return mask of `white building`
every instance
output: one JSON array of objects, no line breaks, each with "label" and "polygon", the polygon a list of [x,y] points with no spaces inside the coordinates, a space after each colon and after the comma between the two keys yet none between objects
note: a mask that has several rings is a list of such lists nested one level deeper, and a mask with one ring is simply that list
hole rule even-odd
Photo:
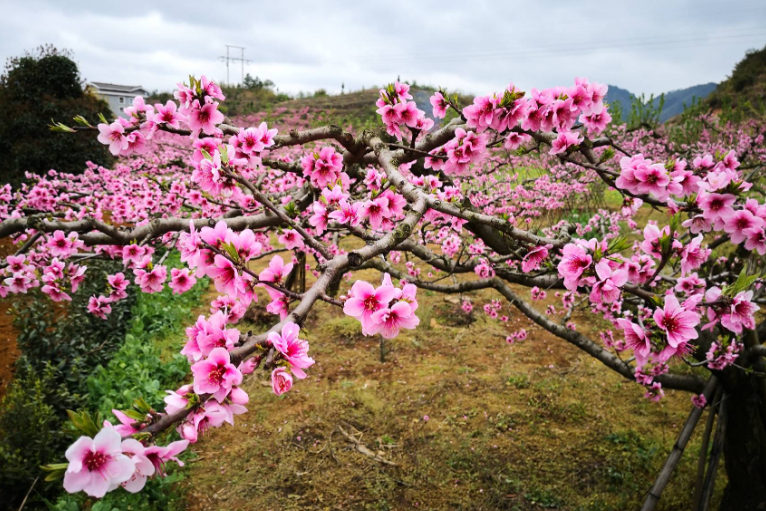
[{"label": "white building", "polygon": [[89,82],[86,87],[86,91],[91,92],[103,99],[108,103],[115,116],[127,117],[123,109],[132,105],[133,98],[137,96],[148,97],[149,93],[142,86],[131,86],[121,85],[99,82]]}]

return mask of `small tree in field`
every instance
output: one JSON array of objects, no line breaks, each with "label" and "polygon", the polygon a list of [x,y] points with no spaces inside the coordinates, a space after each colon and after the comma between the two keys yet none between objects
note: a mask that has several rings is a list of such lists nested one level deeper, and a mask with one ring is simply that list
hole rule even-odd
[{"label": "small tree in field", "polygon": [[[390,339],[419,325],[417,289],[460,294],[488,288],[498,297],[483,308],[493,318],[505,307],[514,307],[533,322],[643,387],[647,398],[657,402],[667,387],[692,392],[692,410],[666,465],[648,495],[644,509],[653,509],[699,418],[707,405],[720,414],[704,435],[713,438],[710,460],[704,446],[695,507],[707,508],[722,452],[730,479],[721,509],[754,509],[766,499],[766,457],[764,364],[766,324],[755,322],[763,296],[763,257],[766,253],[766,206],[755,192],[764,163],[763,125],[718,125],[691,143],[677,144],[660,133],[611,126],[603,85],[578,78],[574,85],[524,93],[512,85],[463,107],[441,90],[431,97],[434,117],[458,114],[438,131],[413,101],[407,85],[396,82],[381,90],[377,105],[383,126],[354,135],[336,126],[281,133],[265,124],[238,128],[218,110],[224,93],[205,76],[178,87],[174,101],[151,106],[136,97],[127,120],[95,126],[80,118],[76,127],[56,124],[57,131],[91,133],[124,161],[111,170],[91,163],[80,177],[53,172],[32,180],[16,193],[5,187],[0,237],[14,237],[19,250],[4,262],[4,295],[38,287],[53,300],[69,300],[87,274],[89,258],[123,260],[126,270],[109,276],[105,291],[90,297],[89,310],[105,319],[130,285],[152,294],[167,286],[183,294],[204,274],[212,279],[219,296],[211,303],[211,313],[189,326],[183,353],[189,360],[192,382],[168,393],[165,411],[153,410],[141,400],[103,424],[86,413],[72,414],[73,424],[84,433],[66,452],[66,462],[47,466],[51,478],[62,477],[65,490],[99,497],[119,487],[137,492],[206,429],[234,422],[250,399],[240,386],[246,374],[266,370],[274,393],[283,394],[308,375],[314,362],[300,328],[316,301],[331,303],[358,320],[362,333]],[[266,290],[275,325],[263,332],[241,332],[235,326],[256,298],[258,286]],[[577,331],[572,314],[581,309],[601,316],[614,325],[598,342]],[[340,281],[360,268],[380,271],[380,281],[355,280],[349,289]],[[540,311],[532,302],[547,292],[559,293],[561,307]],[[169,272],[163,261],[170,250],[178,250],[186,267]],[[302,291],[295,286],[298,263],[312,274],[310,286]],[[622,204],[615,210],[603,207],[606,188],[616,190]],[[661,212],[661,221],[644,223],[640,216],[649,206]],[[269,266],[257,274],[248,263],[266,256]],[[183,439],[167,444],[162,433],[175,428]],[[343,250],[340,241],[355,238],[357,249]],[[508,339],[523,339],[526,331],[516,331]],[[521,171],[533,168],[532,179]]]},{"label": "small tree in field", "polygon": [[78,69],[70,54],[50,46],[42,46],[35,53],[9,59],[4,72],[0,78],[0,105],[5,113],[0,120],[0,182],[18,185],[23,179],[26,171],[40,174],[53,169],[63,172],[78,174],[82,172],[87,161],[108,165],[113,161],[107,150],[95,140],[86,138],[64,139],[45,129],[52,119],[69,118],[80,114],[92,122],[97,122],[100,113],[111,118],[111,113],[106,102],[84,93]]}]

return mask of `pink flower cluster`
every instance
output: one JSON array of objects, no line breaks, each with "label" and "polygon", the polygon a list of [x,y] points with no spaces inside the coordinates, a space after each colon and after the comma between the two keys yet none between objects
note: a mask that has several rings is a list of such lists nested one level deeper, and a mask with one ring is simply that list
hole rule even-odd
[{"label": "pink flower cluster", "polygon": [[140,442],[132,438],[122,439],[118,429],[105,422],[105,426],[93,438],[82,436],[68,448],[65,454],[68,464],[64,477],[64,489],[71,493],[83,491],[89,496],[101,498],[108,492],[120,487],[132,493],[140,491],[145,485],[148,478],[157,475],[164,476],[164,464],[172,460],[182,466],[184,464],[176,456],[187,447],[189,442],[185,440],[177,441],[163,447],[159,446],[146,447]]},{"label": "pink flower cluster", "polygon": [[410,86],[397,81],[380,90],[380,96],[376,102],[377,112],[381,117],[389,134],[401,139],[403,134],[401,129],[404,125],[415,135],[429,130],[434,126],[434,121],[426,117],[424,111],[418,109],[414,101],[409,101],[413,98],[409,91]]},{"label": "pink flower cluster", "polygon": [[382,285],[377,288],[365,281],[356,281],[349,292],[344,305],[344,313],[361,321],[363,334],[368,336],[379,334],[388,339],[396,337],[402,328],[407,329],[414,329],[419,323],[419,318],[415,315],[418,305],[416,297],[416,286],[403,282],[401,289],[394,286],[389,275],[385,273]]},{"label": "pink flower cluster", "polygon": [[454,131],[455,135],[447,144],[430,152],[433,156],[426,157],[425,167],[435,170],[442,170],[448,175],[465,175],[472,164],[481,162],[487,155],[487,139],[485,135],[459,128]]}]

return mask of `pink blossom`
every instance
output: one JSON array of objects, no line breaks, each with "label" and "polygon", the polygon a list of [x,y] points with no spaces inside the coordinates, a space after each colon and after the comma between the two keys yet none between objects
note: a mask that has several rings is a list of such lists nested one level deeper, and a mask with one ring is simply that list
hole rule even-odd
[{"label": "pink blossom", "polygon": [[436,118],[444,118],[446,114],[446,109],[450,107],[441,93],[437,91],[431,96],[429,100],[433,108],[433,116]]},{"label": "pink blossom", "polygon": [[[133,435],[141,430],[133,425],[137,423],[136,419],[131,418],[121,411],[116,409],[112,409],[112,412],[120,423],[113,428],[124,438]],[[111,425],[107,420],[105,423]]]},{"label": "pink blossom", "polygon": [[310,179],[313,186],[319,188],[323,188],[334,183],[338,178],[342,170],[342,157],[333,147],[325,146],[320,151],[304,156],[301,160],[304,175]]},{"label": "pink blossom", "polygon": [[360,220],[360,209],[363,205],[358,202],[350,203],[343,199],[338,205],[339,209],[334,211],[329,214],[329,218],[334,220],[342,225],[356,226]]},{"label": "pink blossom", "polygon": [[641,368],[645,365],[651,353],[651,345],[650,338],[646,336],[644,330],[638,325],[626,319],[621,318],[616,320],[618,326],[623,330],[627,347],[633,350],[636,358],[637,367]]},{"label": "pink blossom", "polygon": [[201,131],[208,135],[213,135],[216,131],[216,125],[220,124],[224,121],[224,116],[218,109],[218,103],[208,103],[200,107],[198,100],[194,100],[191,110],[189,112],[188,124],[191,130],[197,132]]},{"label": "pink blossom", "polygon": [[214,258],[214,264],[208,268],[207,273],[214,281],[217,291],[221,293],[225,293],[234,298],[235,298],[241,293],[245,291],[245,283],[233,262],[220,254],[216,254]]},{"label": "pink blossom", "polygon": [[396,290],[393,286],[385,285],[375,288],[367,282],[359,280],[355,282],[350,291],[349,296],[344,305],[344,313],[361,321],[363,333],[367,335],[372,326],[371,318],[374,313],[388,306],[389,302],[395,298],[396,294]]},{"label": "pink blossom", "polygon": [[359,210],[359,217],[363,219],[369,219],[370,225],[373,229],[379,230],[384,219],[388,218],[391,214],[388,207],[390,201],[385,197],[381,196],[373,200],[363,203]]},{"label": "pink blossom", "polygon": [[755,330],[755,322],[754,315],[760,309],[757,305],[751,301],[753,296],[753,291],[744,291],[738,293],[732,300],[731,304],[727,308],[721,315],[721,325],[729,330],[738,334],[742,333],[743,329]]},{"label": "pink blossom", "polygon": [[692,404],[697,408],[701,408],[700,409],[704,408],[707,404],[707,400],[704,394],[698,394],[700,395],[695,395],[691,397]]},{"label": "pink blossom", "polygon": [[207,359],[199,361],[191,366],[191,370],[194,378],[193,388],[195,393],[200,394],[211,394],[219,403],[222,402],[234,385],[239,385],[242,381],[242,375],[238,369],[230,362],[230,353],[224,348],[216,348],[210,351]]},{"label": "pink blossom", "polygon": [[111,313],[112,310],[110,304],[110,300],[103,296],[96,297],[92,295],[89,300],[87,308],[90,313],[104,320],[107,320],[107,315]]},{"label": "pink blossom", "polygon": [[268,267],[259,273],[259,280],[265,282],[270,282],[276,285],[281,285],[283,280],[292,270],[294,264],[290,263],[285,265],[283,260],[279,255],[275,255],[270,261]]},{"label": "pink blossom", "polygon": [[548,154],[554,155],[566,152],[571,147],[579,145],[584,139],[575,132],[563,132],[558,134],[557,138],[551,142],[551,148]]},{"label": "pink blossom", "polygon": [[274,332],[269,333],[268,339],[274,347],[288,362],[293,373],[297,378],[302,379],[306,377],[306,373],[303,370],[314,364],[314,359],[308,356],[309,345],[307,341],[299,339],[299,326],[292,322],[287,322],[282,328],[281,334]]},{"label": "pink blossom", "polygon": [[522,261],[522,272],[527,273],[537,270],[542,262],[548,257],[548,252],[552,245],[546,245],[533,248],[525,255]]},{"label": "pink blossom", "polygon": [[98,124],[99,135],[97,136],[98,141],[105,145],[109,145],[109,149],[112,154],[116,156],[129,146],[124,133],[125,130],[123,125],[118,120],[113,123],[111,124]]},{"label": "pink blossom", "polygon": [[175,129],[179,129],[181,117],[177,111],[177,106],[174,101],[168,100],[165,106],[161,104],[156,104],[155,107],[156,112],[152,119],[155,124],[165,124]]},{"label": "pink blossom", "polygon": [[691,240],[690,244],[685,245],[681,254],[681,266],[682,274],[685,275],[689,272],[700,267],[708,258],[712,251],[710,249],[701,247],[703,236],[699,235]]},{"label": "pink blossom", "polygon": [[162,291],[164,283],[167,277],[167,266],[156,266],[149,272],[139,268],[132,270],[136,276],[135,283],[139,285],[142,291],[146,293],[156,293]]},{"label": "pink blossom", "polygon": [[753,228],[742,230],[743,234],[747,237],[745,241],[745,250],[755,250],[761,255],[766,255],[766,231],[762,228]]},{"label": "pink blossom", "polygon": [[184,385],[176,391],[166,391],[169,395],[163,398],[166,404],[165,411],[168,414],[172,414],[178,411],[185,409],[189,402],[187,396],[192,390],[192,385]]},{"label": "pink blossom", "polygon": [[171,279],[169,286],[173,291],[174,294],[182,294],[189,290],[196,284],[197,280],[193,275],[190,275],[190,271],[187,267],[183,269],[173,268],[171,270]]},{"label": "pink blossom", "polygon": [[611,303],[617,301],[621,295],[621,287],[628,281],[628,272],[625,270],[613,270],[609,263],[608,259],[604,258],[596,264],[595,268],[599,280],[592,288],[590,296],[591,301],[595,303]]},{"label": "pink blossom", "polygon": [[592,264],[593,260],[584,248],[578,245],[569,243],[562,249],[562,257],[558,267],[559,274],[564,278],[564,286],[571,291],[576,291],[580,278],[586,269]]},{"label": "pink blossom", "polygon": [[764,227],[764,220],[756,216],[748,209],[741,210],[726,214],[722,216],[724,223],[724,231],[730,234],[731,243],[740,244],[748,238],[748,234],[744,231],[754,229],[758,229]]},{"label": "pink blossom", "polygon": [[297,231],[293,229],[287,229],[278,237],[278,241],[284,245],[288,250],[303,249],[305,245],[303,239]]},{"label": "pink blossom", "polygon": [[283,367],[278,367],[271,372],[271,383],[273,392],[278,396],[289,391],[292,387],[293,383],[292,375]]},{"label": "pink blossom", "polygon": [[90,496],[100,498],[110,491],[131,478],[135,469],[133,461],[122,453],[120,434],[112,428],[105,427],[93,438],[82,436],[66,450],[65,456],[69,462],[64,478],[64,487],[67,492],[72,493],[83,491]]},{"label": "pink blossom", "polygon": [[395,304],[390,308],[383,308],[373,313],[370,319],[369,335],[373,335],[379,333],[386,339],[391,339],[397,336],[401,328],[410,329],[414,329],[419,323],[419,318],[413,313],[412,309],[408,303],[401,301]]},{"label": "pink blossom", "polygon": [[147,449],[138,441],[133,438],[122,440],[121,447],[123,454],[130,458],[135,467],[135,469],[130,479],[121,484],[124,489],[131,493],[136,493],[144,488],[147,478],[155,474],[155,468],[149,459],[146,455]]},{"label": "pink blossom", "polygon": [[732,205],[736,200],[735,196],[731,194],[701,193],[697,199],[697,204],[703,213],[703,217],[713,223],[716,229],[723,229],[724,220],[732,216],[734,212]]},{"label": "pink blossom", "polygon": [[699,315],[693,312],[685,310],[679,303],[676,297],[673,294],[665,296],[665,303],[663,309],[656,309],[653,314],[654,320],[658,327],[667,333],[667,340],[670,347],[676,348],[690,340],[698,338],[698,334],[695,328],[699,323]]}]

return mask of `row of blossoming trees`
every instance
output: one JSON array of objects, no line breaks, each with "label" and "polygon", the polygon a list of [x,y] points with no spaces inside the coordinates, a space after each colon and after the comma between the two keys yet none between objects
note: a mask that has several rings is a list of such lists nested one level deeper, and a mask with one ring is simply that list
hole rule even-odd
[{"label": "row of blossoming trees", "polygon": [[[761,256],[766,254],[766,206],[759,199],[758,176],[765,159],[762,127],[755,123],[739,126],[711,124],[693,144],[677,144],[657,132],[611,127],[604,85],[578,78],[574,85],[524,93],[512,85],[462,108],[442,90],[431,97],[435,119],[452,110],[458,115],[439,128],[414,104],[407,85],[395,83],[381,90],[377,105],[382,128],[352,135],[336,125],[283,133],[266,125],[238,128],[220,112],[221,88],[204,77],[179,86],[174,101],[150,106],[137,97],[124,120],[93,127],[81,118],[74,127],[56,124],[58,131],[95,133],[123,161],[112,170],[91,165],[81,177],[60,174],[32,177],[19,191],[2,190],[0,237],[12,237],[19,249],[2,263],[2,296],[39,287],[52,300],[69,300],[87,274],[88,259],[121,259],[126,270],[109,276],[107,290],[90,298],[89,311],[104,318],[130,285],[152,294],[167,285],[179,294],[189,290],[200,276],[210,276],[218,293],[208,316],[189,326],[183,351],[191,366],[192,383],[168,392],[165,411],[152,410],[139,400],[131,410],[114,410],[115,421],[97,424],[86,414],[72,414],[73,422],[85,433],[66,452],[67,462],[48,466],[51,478],[62,477],[65,490],[98,497],[118,488],[137,492],[205,430],[234,422],[250,399],[240,386],[246,374],[267,370],[275,394],[287,392],[312,366],[308,343],[301,338],[301,325],[315,302],[323,300],[359,320],[362,333],[390,338],[418,325],[416,289],[465,294],[482,289],[494,290],[499,298],[483,307],[494,318],[509,306],[626,378],[644,386],[647,399],[660,400],[665,387],[693,392],[693,409],[666,466],[646,500],[651,510],[706,405],[718,411],[712,452],[706,471],[704,448],[696,500],[702,508],[708,503],[723,445],[729,477],[723,508],[747,509],[766,499],[766,387],[763,383],[766,327],[755,322],[763,296]],[[257,286],[266,289],[275,324],[268,332],[242,333],[235,326],[255,299]],[[571,317],[576,309],[589,309],[615,325],[597,342],[577,331]],[[338,282],[360,268],[380,270],[380,282],[356,281],[339,295]],[[555,289],[562,306],[541,312],[531,302]],[[300,264],[314,274],[313,284],[304,292],[292,285]],[[566,215],[574,203],[591,205],[591,217],[577,222]],[[639,226],[639,212],[651,207],[663,213],[661,222]],[[163,263],[169,250],[179,250],[186,268],[167,270]],[[615,188],[623,198],[621,208],[604,208],[603,192]],[[338,241],[350,237],[364,241],[362,248],[345,251]],[[183,439],[163,446],[163,433],[175,428]],[[267,257],[268,268],[256,274],[249,263]],[[524,178],[523,168],[541,169],[534,178]],[[509,333],[509,341],[526,336],[523,330]]]}]

